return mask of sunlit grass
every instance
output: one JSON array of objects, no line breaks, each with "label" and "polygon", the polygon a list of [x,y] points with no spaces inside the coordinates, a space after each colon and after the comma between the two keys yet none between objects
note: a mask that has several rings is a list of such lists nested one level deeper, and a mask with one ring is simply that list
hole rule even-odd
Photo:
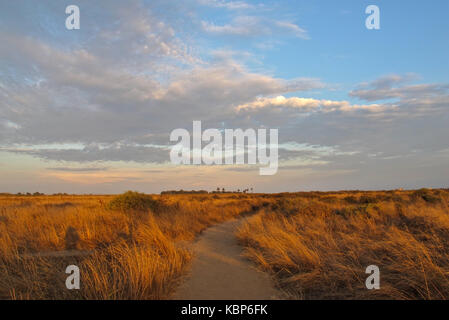
[{"label": "sunlit grass", "polygon": [[[250,218],[248,222],[241,227],[237,235],[241,242],[246,248],[246,255],[267,271],[274,275],[279,286],[290,293],[293,298],[312,299],[449,299],[449,213],[448,206],[449,192],[440,190],[420,192],[385,192],[354,194],[317,195],[313,197],[290,196],[281,198],[271,207],[260,214]],[[365,270],[368,265],[378,265],[381,272],[381,290],[367,290],[365,284],[366,277]]]},{"label": "sunlit grass", "polygon": [[[192,255],[181,243],[193,240],[195,236],[211,224],[221,222],[251,210],[252,206],[257,203],[258,199],[247,199],[243,196],[226,195],[211,197],[183,195],[176,196],[153,196],[151,209],[146,206],[121,207],[116,210],[109,205],[113,199],[109,196],[4,196],[0,198],[0,276],[0,298],[27,299],[156,299],[167,298],[172,292],[178,278],[182,275],[190,261]],[[75,264],[80,267],[82,278],[80,290],[69,291],[65,287],[65,267],[70,264]],[[64,257],[55,257],[50,254],[55,251],[64,252],[68,249],[72,250]],[[77,256],[71,256],[73,249],[89,254]],[[133,201],[127,198],[125,202]]]},{"label": "sunlit grass", "polygon": [[[315,192],[270,195],[250,194],[217,194],[146,196],[138,195],[140,202],[132,204],[132,194],[126,195],[126,206],[111,207],[112,196],[0,196],[0,299],[166,299],[172,294],[180,278],[186,271],[193,257],[186,244],[211,225],[222,222],[249,212],[257,212],[242,225],[236,235],[245,250],[245,254],[261,268],[273,275],[278,285],[293,298],[308,299],[449,299],[449,192],[445,190],[420,190],[414,191],[346,192],[322,193]],[[81,290],[67,290],[65,286],[65,268],[72,263],[80,267],[81,279]],[[381,290],[367,290],[365,286],[365,270],[368,265],[378,265],[381,271]],[[54,256],[55,251],[63,256]]]}]

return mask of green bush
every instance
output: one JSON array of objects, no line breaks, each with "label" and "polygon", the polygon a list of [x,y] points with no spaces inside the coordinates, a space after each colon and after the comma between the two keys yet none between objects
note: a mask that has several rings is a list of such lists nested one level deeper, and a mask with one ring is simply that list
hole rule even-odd
[{"label": "green bush", "polygon": [[140,211],[155,210],[158,206],[158,202],[151,196],[141,193],[132,191],[128,191],[124,193],[113,198],[108,204],[108,208],[112,210],[131,211]]}]

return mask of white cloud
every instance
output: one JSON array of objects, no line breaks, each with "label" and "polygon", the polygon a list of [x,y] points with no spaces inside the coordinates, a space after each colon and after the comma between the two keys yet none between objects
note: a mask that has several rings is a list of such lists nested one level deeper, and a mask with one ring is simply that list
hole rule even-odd
[{"label": "white cloud", "polygon": [[373,113],[388,111],[396,107],[389,105],[372,104],[370,105],[352,105],[347,101],[336,101],[321,99],[294,97],[286,98],[283,96],[279,96],[272,98],[258,98],[251,102],[237,106],[235,110],[239,111],[247,109],[274,108],[292,108],[297,109],[301,112],[319,111],[324,112],[340,111],[347,112],[353,112],[361,110]]},{"label": "white cloud", "polygon": [[290,35],[304,39],[309,39],[307,31],[292,22],[286,21],[278,21],[258,16],[237,16],[228,23],[226,24],[218,25],[212,22],[202,21],[203,30],[209,33],[217,35],[230,35],[248,37],[272,36],[283,35],[281,34]]},{"label": "white cloud", "polygon": [[438,97],[444,95],[449,95],[449,84],[427,84],[405,85],[404,84],[418,78],[416,74],[407,74],[405,75],[391,75],[380,78],[369,83],[361,83],[357,89],[350,92],[350,96],[356,97],[368,101],[373,101],[391,99],[397,99],[408,100]]},{"label": "white cloud", "polygon": [[198,0],[198,3],[202,5],[220,8],[224,8],[232,10],[247,9],[254,8],[254,6],[244,1],[235,1],[215,0]]},{"label": "white cloud", "polygon": [[297,37],[301,38],[308,39],[307,31],[306,30],[291,22],[285,21],[276,21],[275,23],[279,28],[289,30],[293,32]]}]

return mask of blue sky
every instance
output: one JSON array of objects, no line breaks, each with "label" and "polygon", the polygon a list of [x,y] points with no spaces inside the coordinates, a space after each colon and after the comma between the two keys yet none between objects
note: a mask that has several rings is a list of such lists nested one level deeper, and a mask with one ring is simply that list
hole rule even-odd
[{"label": "blue sky", "polygon": [[[232,189],[254,188],[266,192],[309,190],[414,188],[425,187],[446,187],[449,170],[449,1],[430,1],[277,1],[175,0],[87,1],[18,1],[0,3],[0,176],[0,192],[32,192],[115,193],[130,189],[153,193],[168,189],[216,189],[217,185]],[[192,120],[202,120],[204,128],[275,128],[279,130],[280,150],[280,169],[274,177],[261,177],[252,166],[174,166],[169,163],[170,133],[175,128],[192,128]],[[71,4],[80,6],[81,30],[67,30],[65,8]],[[380,10],[380,31],[365,28],[365,7],[376,4]]]},{"label": "blue sky", "polygon": [[[296,38],[291,34],[275,35],[268,37],[252,39],[248,37],[235,38],[210,36],[206,40],[207,47],[247,51],[261,60],[263,69],[268,70],[275,76],[281,78],[314,77],[349,88],[355,84],[392,73],[401,74],[412,72],[418,74],[427,81],[447,81],[449,73],[449,43],[448,39],[449,21],[447,14],[449,10],[449,2],[442,0],[426,2],[422,1],[366,1],[343,0],[339,1],[266,1],[263,6],[271,9],[259,9],[265,17],[287,20],[307,30],[308,40]],[[371,4],[379,5],[381,15],[381,30],[369,30],[365,28],[365,8]],[[206,18],[217,23],[226,24],[233,20],[234,11],[224,15],[218,10],[209,8],[205,13]],[[335,92],[324,91],[323,96],[330,96],[349,99],[343,91]],[[272,48],[258,47],[262,42],[276,42]],[[247,1],[256,7],[260,3],[255,1]],[[255,63],[254,68],[261,67]]]}]

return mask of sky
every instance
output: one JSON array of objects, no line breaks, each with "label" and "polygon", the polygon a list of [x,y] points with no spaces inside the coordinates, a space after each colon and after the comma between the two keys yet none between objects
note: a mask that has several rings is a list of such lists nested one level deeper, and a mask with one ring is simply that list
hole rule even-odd
[{"label": "sky", "polygon": [[[449,187],[449,0],[421,1],[384,0],[234,1],[217,0],[45,1],[0,1],[0,192],[89,193],[118,193],[129,190],[153,193],[171,189],[233,190],[251,188],[256,192],[283,192],[288,191]],[[277,129],[279,137],[279,170],[274,176],[261,176],[257,165],[175,165],[170,162],[170,133],[179,127],[191,131],[193,120],[201,120],[203,128],[234,129]],[[65,8],[76,4],[80,10],[80,30],[67,30]],[[380,30],[367,29],[365,8],[376,4],[380,11]]]}]

